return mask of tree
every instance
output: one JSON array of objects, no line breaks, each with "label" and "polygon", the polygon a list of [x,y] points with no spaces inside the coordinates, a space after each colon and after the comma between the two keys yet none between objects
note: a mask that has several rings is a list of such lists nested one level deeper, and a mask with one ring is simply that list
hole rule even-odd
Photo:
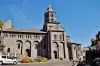
[{"label": "tree", "polygon": [[3,20],[0,20],[0,29],[3,25]]}]

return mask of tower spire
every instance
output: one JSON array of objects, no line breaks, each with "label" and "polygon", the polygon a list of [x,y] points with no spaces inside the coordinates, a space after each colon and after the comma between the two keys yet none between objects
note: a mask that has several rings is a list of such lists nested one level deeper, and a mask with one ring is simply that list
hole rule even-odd
[{"label": "tower spire", "polygon": [[50,3],[48,7],[51,7]]},{"label": "tower spire", "polygon": [[47,11],[53,11],[53,10],[50,4],[49,5],[47,9]]}]

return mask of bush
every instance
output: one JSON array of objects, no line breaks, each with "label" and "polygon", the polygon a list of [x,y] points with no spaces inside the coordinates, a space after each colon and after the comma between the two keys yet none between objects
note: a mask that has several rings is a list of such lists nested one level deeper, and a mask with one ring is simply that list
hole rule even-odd
[{"label": "bush", "polygon": [[34,61],[41,62],[41,59],[39,58],[33,60],[36,60]]},{"label": "bush", "polygon": [[49,59],[42,57],[44,58],[41,58],[33,59],[38,62],[47,62],[48,60]]},{"label": "bush", "polygon": [[28,57],[24,57],[23,59],[22,57],[21,63],[25,63],[36,62],[47,62],[49,60],[47,58],[41,57],[43,58],[39,58],[33,59],[33,60]]},{"label": "bush", "polygon": [[23,63],[28,63],[33,61],[29,58],[27,57],[25,57],[20,61]]},{"label": "bush", "polygon": [[48,59],[43,57],[42,59],[41,57],[41,62],[47,62],[48,60]]}]

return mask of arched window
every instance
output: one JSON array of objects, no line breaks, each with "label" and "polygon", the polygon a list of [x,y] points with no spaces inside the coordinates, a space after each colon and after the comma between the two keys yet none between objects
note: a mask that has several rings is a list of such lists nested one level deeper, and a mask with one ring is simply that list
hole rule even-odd
[{"label": "arched window", "polygon": [[36,49],[38,49],[38,45],[36,43],[35,48]]},{"label": "arched window", "polygon": [[31,40],[32,38],[32,36],[30,35]]},{"label": "arched window", "polygon": [[32,43],[36,46],[34,46],[36,50],[37,49],[39,48],[39,42],[38,41],[34,41],[34,43]]},{"label": "arched window", "polygon": [[46,44],[44,44],[43,48],[46,49]]},{"label": "arched window", "polygon": [[27,34],[26,37],[27,39]]},{"label": "arched window", "polygon": [[54,35],[54,40],[58,39],[57,38],[57,35],[55,33]]},{"label": "arched window", "polygon": [[21,54],[22,54],[22,50],[23,42],[21,40],[17,40],[16,43],[16,48],[21,50],[20,53]]},{"label": "arched window", "polygon": [[60,40],[62,40],[62,35],[58,36],[60,37]]},{"label": "arched window", "polygon": [[28,37],[29,38],[30,38],[29,34]]},{"label": "arched window", "polygon": [[20,36],[23,38],[23,35]]},{"label": "arched window", "polygon": [[55,15],[51,14],[51,18],[52,17]]},{"label": "arched window", "polygon": [[52,17],[51,21],[53,22],[54,20]]},{"label": "arched window", "polygon": [[21,39],[21,35],[19,35],[20,37]]},{"label": "arched window", "polygon": [[18,43],[18,49],[20,49],[20,43]]},{"label": "arched window", "polygon": [[10,52],[10,48],[9,49],[8,47],[7,52]]}]

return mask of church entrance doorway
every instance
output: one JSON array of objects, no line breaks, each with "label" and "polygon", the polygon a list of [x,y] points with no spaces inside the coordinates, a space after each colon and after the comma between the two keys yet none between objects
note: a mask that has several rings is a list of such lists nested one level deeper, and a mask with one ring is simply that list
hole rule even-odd
[{"label": "church entrance doorway", "polygon": [[27,56],[30,57],[31,57],[31,54],[30,49],[26,49]]},{"label": "church entrance doorway", "polygon": [[31,57],[31,42],[28,40],[26,40],[24,46],[25,54],[23,55],[30,57]]},{"label": "church entrance doorway", "polygon": [[54,58],[57,59],[57,51],[54,51]]}]

